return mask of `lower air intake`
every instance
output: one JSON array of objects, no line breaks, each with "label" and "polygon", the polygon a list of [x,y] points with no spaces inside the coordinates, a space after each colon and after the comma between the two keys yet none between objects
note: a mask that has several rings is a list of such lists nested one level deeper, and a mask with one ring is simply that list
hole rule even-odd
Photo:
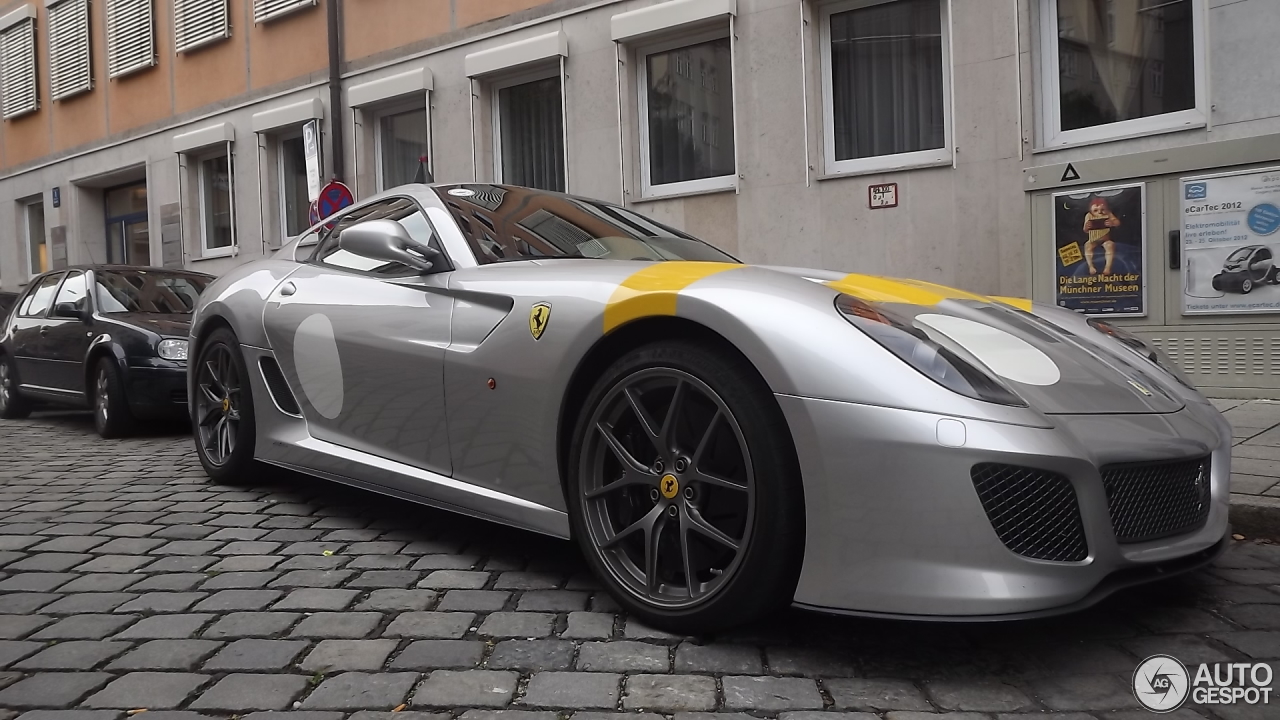
[{"label": "lower air intake", "polygon": [[1034,559],[1065,562],[1077,562],[1088,558],[1088,549],[1075,490],[1065,475],[1034,468],[993,463],[982,463],[972,467],[971,476],[981,502],[993,527],[1001,541],[1013,552]]},{"label": "lower air intake", "polygon": [[1141,463],[1106,466],[1102,468],[1102,477],[1113,527],[1119,543],[1134,543],[1194,531],[1207,521],[1210,505],[1210,464],[1208,456],[1195,459],[1155,463]]}]

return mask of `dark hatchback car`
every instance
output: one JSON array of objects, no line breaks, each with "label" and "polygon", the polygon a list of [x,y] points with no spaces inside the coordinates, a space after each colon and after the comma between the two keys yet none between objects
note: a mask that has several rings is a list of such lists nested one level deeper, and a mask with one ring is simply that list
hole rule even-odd
[{"label": "dark hatchback car", "polygon": [[37,401],[93,409],[97,431],[106,439],[129,434],[135,420],[186,416],[187,337],[192,308],[212,276],[153,268],[105,265],[77,267],[47,273],[32,280],[0,328],[0,418],[25,418]]},{"label": "dark hatchback car", "polygon": [[0,318],[4,318],[6,316],[17,300],[18,294],[4,291],[0,291]]}]

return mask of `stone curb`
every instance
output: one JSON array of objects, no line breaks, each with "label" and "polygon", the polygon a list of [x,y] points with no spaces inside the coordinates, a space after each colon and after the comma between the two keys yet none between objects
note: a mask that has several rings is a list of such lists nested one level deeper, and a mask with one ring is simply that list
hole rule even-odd
[{"label": "stone curb", "polygon": [[1232,528],[1232,533],[1244,535],[1247,539],[1265,538],[1280,542],[1280,498],[1237,494],[1231,494],[1230,499],[1230,508],[1229,517]]}]

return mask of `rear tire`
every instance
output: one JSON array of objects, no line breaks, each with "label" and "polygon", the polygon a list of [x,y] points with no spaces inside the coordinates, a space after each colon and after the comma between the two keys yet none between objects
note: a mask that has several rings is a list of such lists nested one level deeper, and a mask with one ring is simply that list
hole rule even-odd
[{"label": "rear tire", "polygon": [[588,396],[574,432],[568,469],[568,501],[571,527],[591,569],[620,604],[652,626],[679,633],[702,634],[749,622],[788,605],[793,597],[803,553],[804,535],[803,489],[788,426],[768,386],[746,360],[692,341],[665,341],[643,346],[626,354],[603,373]]},{"label": "rear tire", "polygon": [[103,357],[96,364],[93,376],[92,395],[95,428],[103,439],[113,439],[125,437],[134,431],[135,421],[128,404],[123,381],[118,368],[114,361],[109,358]]},{"label": "rear tire", "polygon": [[199,459],[210,479],[219,484],[240,485],[252,483],[260,477],[261,465],[254,458],[256,430],[253,402],[247,365],[235,334],[229,328],[220,328],[212,333],[201,345],[195,363],[189,368],[194,384],[194,392],[190,402],[192,430]]},{"label": "rear tire", "polygon": [[18,379],[15,366],[11,358],[7,355],[0,355],[0,419],[19,419],[26,418],[31,412],[31,403],[18,392]]}]

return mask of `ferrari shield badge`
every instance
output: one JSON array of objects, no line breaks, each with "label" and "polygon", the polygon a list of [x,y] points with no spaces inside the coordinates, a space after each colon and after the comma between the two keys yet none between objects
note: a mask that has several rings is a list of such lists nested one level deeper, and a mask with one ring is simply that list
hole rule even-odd
[{"label": "ferrari shield badge", "polygon": [[544,302],[540,302],[533,305],[530,312],[529,321],[529,328],[532,335],[535,340],[539,340],[544,333],[548,324],[551,312],[551,304]]}]

